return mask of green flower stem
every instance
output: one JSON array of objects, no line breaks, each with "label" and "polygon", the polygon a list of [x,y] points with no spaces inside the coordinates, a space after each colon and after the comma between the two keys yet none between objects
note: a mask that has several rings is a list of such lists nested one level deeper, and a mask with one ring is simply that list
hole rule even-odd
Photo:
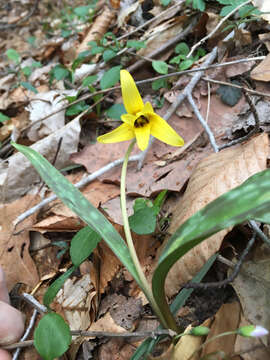
[{"label": "green flower stem", "polygon": [[[238,329],[237,330],[229,331],[219,334],[210,338],[201,345],[200,346],[199,348],[194,351],[188,359],[188,360],[192,360],[196,353],[197,353],[201,350],[202,350],[205,345],[215,340],[224,336],[233,335],[235,335],[239,334],[237,333]],[[191,336],[193,336],[192,334]]]},{"label": "green flower stem", "polygon": [[121,207],[123,222],[124,229],[128,248],[130,252],[131,257],[136,268],[140,281],[139,285],[147,298],[153,310],[158,317],[163,327],[168,328],[167,322],[164,317],[162,313],[157,305],[155,300],[153,296],[151,288],[144,274],[139,261],[133,242],[129,225],[127,210],[126,203],[126,182],[127,166],[129,157],[136,141],[135,138],[130,144],[124,158],[124,161],[122,167],[121,180],[120,193]]}]

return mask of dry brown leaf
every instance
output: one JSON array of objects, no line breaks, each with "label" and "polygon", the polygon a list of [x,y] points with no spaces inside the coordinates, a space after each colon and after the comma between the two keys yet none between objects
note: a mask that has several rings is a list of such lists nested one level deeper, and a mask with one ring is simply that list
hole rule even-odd
[{"label": "dry brown leaf", "polygon": [[[67,90],[63,91],[55,90],[50,91],[36,94],[32,99],[26,109],[29,113],[29,121],[33,124],[27,132],[27,137],[31,140],[29,141],[35,142],[51,134],[64,127],[65,123],[65,110],[59,111],[69,102],[66,100],[66,96],[76,96],[77,91],[73,90]],[[57,111],[58,112],[42,121],[38,121],[47,116]]]},{"label": "dry brown leaf", "polygon": [[178,17],[170,19],[162,24],[155,27],[155,28],[151,29],[147,32],[146,36],[149,36],[149,40],[146,43],[146,48],[142,49],[138,52],[139,55],[146,56],[150,54],[158,48],[159,48],[164,44],[165,44],[171,39],[178,34],[183,30],[183,21],[187,19],[184,17],[179,17],[178,15]]},{"label": "dry brown leaf", "polygon": [[263,42],[266,47],[269,53],[270,49],[270,34],[268,33],[262,33],[264,34],[259,34],[258,36],[261,41]]},{"label": "dry brown leaf", "polygon": [[101,13],[95,20],[89,31],[86,35],[83,41],[80,45],[77,50],[77,55],[82,52],[86,50],[89,50],[89,47],[88,42],[97,40],[101,38],[106,32],[108,28],[112,23],[115,17],[115,11],[106,6],[105,6],[102,11]]},{"label": "dry brown leaf", "polygon": [[[243,74],[244,73],[248,71],[254,66],[255,62],[256,61],[248,61],[250,62],[242,63],[238,63],[228,66],[225,67],[225,71],[226,77],[232,77]],[[240,57],[232,57],[226,59],[226,62],[233,61],[240,59]]]},{"label": "dry brown leaf", "polygon": [[[268,329],[270,328],[270,311],[269,307],[270,285],[270,255],[269,246],[262,244],[260,250],[256,249],[257,253],[260,252],[256,257],[251,259],[243,264],[238,275],[232,284],[239,298],[245,318],[254,325],[258,324]],[[267,346],[267,338],[263,336],[262,341]]]},{"label": "dry brown leaf", "polygon": [[[49,231],[75,231],[79,230],[84,226],[84,222],[77,217],[72,211],[61,202],[57,199],[50,207],[48,211],[48,215],[42,214],[44,219],[39,222],[33,226],[34,230],[42,232]],[[120,191],[119,187],[115,185],[111,184],[103,183],[98,180],[96,180],[85,186],[82,190],[81,190],[84,196],[97,208],[111,199],[119,195]],[[66,177],[73,183],[78,181],[82,178],[78,174],[74,175]],[[84,173],[80,173],[81,176]]]},{"label": "dry brown leaf", "polygon": [[[22,153],[16,153],[9,157],[8,160],[0,164],[0,192],[1,190],[6,198],[2,199],[6,202],[16,199],[27,192],[33,185],[39,181],[39,175],[29,161],[25,157]],[[77,117],[62,128],[31,146],[31,148],[40,153],[47,158],[47,160],[51,161],[55,158],[56,150],[58,146],[60,138],[62,138],[61,148],[60,148],[55,165],[58,168],[62,168],[70,164],[69,158],[70,154],[76,151],[77,149],[81,127],[79,117]]]},{"label": "dry brown leaf", "polygon": [[116,324],[109,312],[107,312],[104,316],[92,324],[91,325],[88,329],[88,331],[101,331],[119,333],[123,333],[127,332],[126,329]]},{"label": "dry brown leaf", "polygon": [[250,76],[253,80],[263,81],[268,82],[270,79],[270,55],[269,53],[263,61],[251,71]]},{"label": "dry brown leaf", "polygon": [[[33,224],[35,220],[35,214],[28,218],[14,230],[13,221],[23,212],[40,201],[38,196],[28,195],[10,204],[5,205],[1,205],[0,210],[1,225],[0,242],[1,246],[0,263],[4,270],[6,275],[8,289],[11,290],[16,283],[23,283],[33,287],[38,283],[39,279],[36,267],[28,252],[29,248],[29,229]],[[18,235],[13,235],[15,231]]]},{"label": "dry brown leaf", "polygon": [[[241,308],[238,302],[223,304],[215,316],[214,322],[212,323],[211,328],[206,340],[207,341],[213,337],[220,334],[225,332],[234,330],[238,328],[240,320],[240,314]],[[234,333],[233,335],[225,336],[219,338],[206,344],[203,348],[201,356],[214,352],[219,351],[223,351],[227,354],[234,352],[234,347],[236,336]]]},{"label": "dry brown leaf", "polygon": [[[188,360],[193,353],[199,348],[203,341],[203,337],[199,336],[196,336],[186,335],[180,338],[180,339],[175,346],[174,349],[171,359],[173,360],[177,360],[181,358],[181,360]],[[198,352],[196,355],[192,357],[192,360],[196,360],[200,358]],[[185,333],[189,332],[191,330],[192,326],[190,325],[185,329]],[[203,325],[206,326],[208,325]]]},{"label": "dry brown leaf", "polygon": [[32,252],[32,256],[38,271],[41,281],[51,273],[53,272],[56,273],[58,272],[58,268],[61,260],[57,258],[57,254],[60,249],[56,246],[51,246],[51,241],[43,236],[40,232],[31,232],[31,240],[30,251]]},{"label": "dry brown leaf", "polygon": [[61,290],[58,292],[55,300],[61,307],[65,317],[67,320],[71,329],[74,330],[86,330],[91,325],[90,316],[91,303],[96,295],[96,291],[93,287],[89,273],[80,278],[69,278],[64,284]]},{"label": "dry brown leaf", "polygon": [[[263,133],[242,145],[213,154],[201,161],[190,178],[188,186],[183,198],[176,207],[172,221],[168,232],[172,235],[181,224],[196,212],[221,195],[244,182],[248,178],[252,175],[265,169],[268,152],[268,135]],[[192,249],[179,260],[172,268],[168,274],[166,281],[166,292],[169,297],[178,292],[181,285],[191,279],[211,256],[219,249],[224,237],[229,231],[229,229],[225,229],[206,240]]]}]

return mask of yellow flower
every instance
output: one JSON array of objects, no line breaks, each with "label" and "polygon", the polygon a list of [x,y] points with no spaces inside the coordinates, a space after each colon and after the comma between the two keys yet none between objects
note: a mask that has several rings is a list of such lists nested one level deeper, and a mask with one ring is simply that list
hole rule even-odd
[{"label": "yellow flower", "polygon": [[129,72],[125,70],[121,70],[120,75],[120,79],[123,101],[127,114],[123,114],[121,117],[123,124],[109,133],[98,137],[97,140],[102,143],[112,143],[130,140],[136,137],[137,144],[141,151],[146,150],[149,140],[150,134],[162,141],[173,146],[182,146],[185,142],[164,119],[154,112],[152,106],[148,101],[144,104],[136,85],[132,77]]}]

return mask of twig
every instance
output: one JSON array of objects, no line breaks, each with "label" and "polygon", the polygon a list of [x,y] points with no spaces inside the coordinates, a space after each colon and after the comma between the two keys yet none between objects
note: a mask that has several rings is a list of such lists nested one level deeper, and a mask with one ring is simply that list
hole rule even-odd
[{"label": "twig", "polygon": [[[178,334],[175,332],[169,329],[161,329],[163,330],[145,331],[137,332],[115,333],[99,331],[85,331],[77,330],[71,331],[71,335],[73,336],[90,337],[99,337],[120,338],[143,338],[150,337],[154,339],[161,335],[166,336],[172,337]],[[32,346],[34,342],[33,340],[29,340],[27,341],[23,341],[12,344],[6,346],[2,346],[3,349],[11,350],[11,349],[27,347]]]},{"label": "twig", "polygon": [[47,310],[46,306],[43,305],[38,302],[32,295],[25,293],[24,292],[21,296],[25,302],[26,302],[31,305],[31,306],[35,308],[35,310],[42,314],[43,314],[47,312]]},{"label": "twig", "polygon": [[[28,326],[20,342],[22,342],[26,340],[30,333],[35,323],[36,318],[38,313],[36,309],[35,309],[31,318]],[[20,353],[21,349],[19,346],[14,353],[12,359],[13,360],[17,360],[18,357]]]},{"label": "twig", "polygon": [[[95,179],[105,173],[117,166],[123,163],[123,158],[114,161],[108,164],[91,174],[74,185],[75,187],[80,188],[88,184]],[[38,204],[28,210],[20,215],[14,220],[13,225],[14,223],[14,229],[21,222],[33,214],[37,211],[38,211],[46,205],[53,201],[57,199],[57,195],[53,195],[45,199]],[[130,157],[129,162],[136,161],[138,161],[140,155],[135,155]]]},{"label": "twig", "polygon": [[[166,50],[172,46],[176,43],[183,39],[188,35],[195,25],[196,21],[195,17],[194,19],[192,19],[189,25],[181,32],[167,42],[157,49],[151,52],[148,56],[148,58],[153,58],[155,57]],[[128,72],[132,72],[139,68],[145,63],[145,59],[143,59],[136,62],[127,68]],[[138,56],[137,52],[133,55]]]},{"label": "twig", "polygon": [[231,275],[226,279],[222,281],[205,283],[193,283],[191,282],[183,285],[182,288],[190,289],[191,288],[199,289],[218,288],[223,287],[234,281],[237,276],[238,275],[244,260],[249,252],[255,241],[256,237],[256,232],[254,231],[252,236],[243,252],[242,253],[240,257],[238,262],[235,264],[234,269]]},{"label": "twig", "polygon": [[187,98],[194,112],[201,124],[205,130],[209,138],[209,140],[215,152],[218,152],[219,150],[219,149],[216,143],[215,138],[209,126],[202,116],[192,97],[191,93],[190,92],[187,96]]},{"label": "twig", "polygon": [[243,87],[243,86],[228,82],[211,79],[207,77],[202,77],[202,80],[212,83],[228,86],[229,86],[240,89],[247,92],[252,94],[264,97],[270,97],[270,93],[265,93],[254,90],[249,88]]},{"label": "twig", "polygon": [[217,25],[208,35],[203,38],[197,43],[193,46],[192,46],[191,50],[187,56],[188,59],[198,47],[207,40],[212,37],[225,21],[231,16],[235,13],[242,7],[246,5],[252,1],[250,0],[249,0],[245,2],[240,4],[224,17],[221,20]]},{"label": "twig", "polygon": [[263,232],[259,227],[255,221],[254,220],[250,220],[249,223],[250,224],[252,228],[257,234],[261,239],[263,241],[269,246],[270,246],[270,240]]},{"label": "twig", "polygon": [[153,18],[147,21],[143,24],[135,28],[134,30],[119,37],[116,39],[119,41],[132,35],[145,27],[149,25],[156,20],[161,17],[168,13],[173,9],[178,7],[180,8],[185,1],[186,0],[180,0],[174,5],[157,15]]}]

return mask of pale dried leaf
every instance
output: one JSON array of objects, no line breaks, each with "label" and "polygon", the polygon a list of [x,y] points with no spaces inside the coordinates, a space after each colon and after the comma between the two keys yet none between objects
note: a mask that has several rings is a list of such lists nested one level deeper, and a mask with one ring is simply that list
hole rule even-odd
[{"label": "pale dried leaf", "polygon": [[[168,233],[173,234],[182,223],[199,210],[224,193],[241,184],[252,175],[265,169],[268,152],[268,135],[265,133],[255,137],[245,144],[213,154],[201,161],[191,177],[186,191],[183,198],[176,207],[172,221]],[[181,285],[191,279],[211,256],[219,249],[224,237],[229,231],[229,229],[225,229],[206,240],[192,249],[179,260],[172,268],[167,276],[166,285],[166,291],[167,295],[171,296],[178,292]]]},{"label": "pale dried leaf", "polygon": [[123,333],[127,332],[124,328],[116,324],[114,320],[111,316],[109,312],[107,312],[104,316],[92,324],[88,329],[90,331],[101,331],[119,333]]},{"label": "pale dried leaf", "polygon": [[[59,111],[69,102],[64,98],[67,96],[76,96],[77,91],[73,90],[68,90],[60,92],[53,90],[51,91],[42,93],[35,95],[26,109],[30,114],[29,118],[31,123],[34,123],[31,127],[27,132],[28,137],[33,143],[53,133],[62,128],[65,124],[65,110]],[[38,121],[46,116],[57,111],[57,113],[53,115],[42,121]]]},{"label": "pale dried leaf", "polygon": [[89,31],[86,35],[83,41],[80,45],[77,50],[77,55],[82,52],[86,50],[89,50],[90,46],[89,48],[88,42],[95,40],[101,39],[101,38],[107,31],[110,25],[112,24],[115,17],[115,11],[106,6],[104,6],[102,11],[100,15],[96,18]]},{"label": "pale dried leaf", "polygon": [[62,309],[71,329],[74,330],[86,330],[91,325],[90,316],[90,311],[91,305],[93,298],[96,294],[96,291],[93,287],[89,274],[85,274],[81,279],[73,278],[66,281],[62,289],[58,293],[56,297],[56,301],[60,304]]},{"label": "pale dried leaf", "polygon": [[254,6],[258,7],[258,9],[262,12],[266,12],[269,14],[262,14],[261,17],[267,21],[270,22],[270,4],[269,0],[251,0]]},{"label": "pale dried leaf", "polygon": [[[29,161],[20,153],[16,153],[9,157],[8,160],[0,164],[0,189],[4,196],[4,201],[8,202],[16,199],[27,192],[33,185],[39,181],[39,175]],[[81,128],[78,116],[73,120],[59,130],[34,144],[31,148],[40,153],[52,162],[55,156],[60,138],[63,138],[61,147],[58,153],[55,165],[58,169],[60,169],[70,164],[69,157],[71,153],[76,152],[79,140],[80,130]]]},{"label": "pale dried leaf", "polygon": [[[232,284],[240,300],[245,318],[254,325],[258,324],[268,329],[270,328],[270,311],[269,307],[270,287],[270,257],[268,252],[268,259],[258,259],[255,261],[249,261],[243,264],[240,272]],[[266,346],[267,344],[267,339],[265,336],[262,340]]]},{"label": "pale dried leaf", "polygon": [[[239,326],[241,308],[238,302],[223,304],[215,316],[214,321],[211,326],[211,329],[207,337],[206,341],[211,338],[224,332],[236,330]],[[236,336],[235,334],[227,336],[224,336],[210,342],[204,346],[201,356],[217,351],[223,351],[227,354],[234,352],[234,347]]]},{"label": "pale dried leaf", "polygon": [[[186,335],[180,338],[180,339],[175,346],[174,349],[171,359],[173,360],[177,360],[181,358],[181,360],[188,360],[193,353],[199,348],[203,341],[203,337],[199,336],[196,336]],[[190,325],[185,329],[185,333],[189,332],[191,330],[192,326]],[[196,355],[192,357],[192,360],[196,360],[199,359],[199,355],[197,352]]]},{"label": "pale dried leaf", "polygon": [[120,4],[120,9],[118,13],[117,20],[117,25],[120,29],[122,27],[124,23],[128,20],[129,16],[136,11],[139,6],[139,2],[137,1],[132,4],[131,5],[129,1],[127,5],[127,2],[125,1],[121,1]]},{"label": "pale dried leaf", "polygon": [[39,278],[35,264],[29,254],[29,233],[28,229],[32,226],[35,220],[35,215],[33,215],[27,219],[14,230],[13,221],[23,212],[41,200],[36,196],[28,195],[10,204],[5,205],[1,205],[0,210],[1,225],[0,240],[0,246],[1,250],[0,255],[0,263],[4,270],[6,276],[8,289],[11,290],[16,283],[23,283],[33,287],[38,283]]},{"label": "pale dried leaf", "polygon": [[264,34],[259,34],[258,36],[260,40],[264,43],[269,53],[270,49],[270,34],[268,33],[262,33]]},{"label": "pale dried leaf", "polygon": [[178,17],[170,19],[169,20],[161,24],[150,30],[144,35],[150,38],[147,40],[146,44],[147,46],[139,51],[138,52],[139,55],[146,56],[148,55],[165,44],[171,39],[181,32],[183,29],[183,18],[181,17]]},{"label": "pale dried leaf", "polygon": [[263,61],[251,71],[250,76],[253,80],[263,81],[268,82],[270,79],[270,55],[269,53]]}]

